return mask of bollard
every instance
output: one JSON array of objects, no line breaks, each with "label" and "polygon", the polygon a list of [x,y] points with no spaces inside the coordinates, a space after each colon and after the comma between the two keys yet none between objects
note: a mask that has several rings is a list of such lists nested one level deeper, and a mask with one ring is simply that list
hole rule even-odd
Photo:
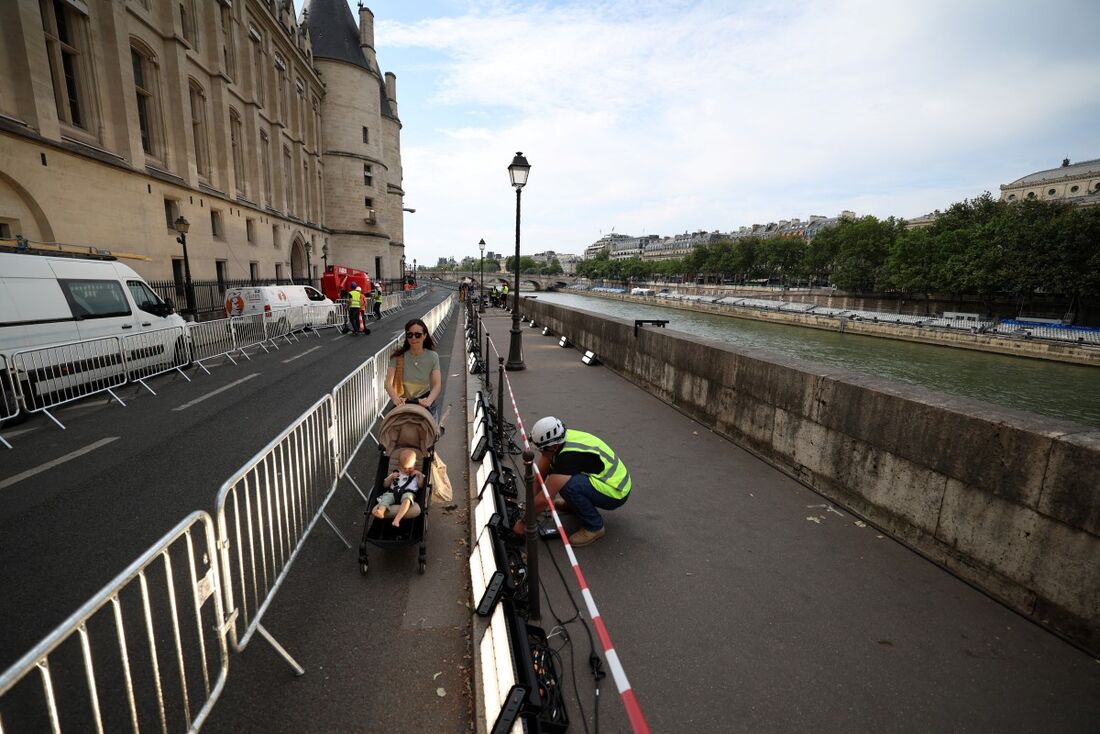
[{"label": "bollard", "polygon": [[527,582],[527,595],[530,620],[541,620],[538,563],[537,515],[535,505],[535,487],[533,467],[534,452],[528,447],[523,454],[525,469],[526,499],[525,532],[526,546]]},{"label": "bollard", "polygon": [[504,357],[498,357],[498,390],[497,413],[497,431],[498,429],[497,443],[498,451],[505,452],[505,446],[503,440],[503,428],[504,422],[503,418],[504,412],[503,394],[504,382]]}]

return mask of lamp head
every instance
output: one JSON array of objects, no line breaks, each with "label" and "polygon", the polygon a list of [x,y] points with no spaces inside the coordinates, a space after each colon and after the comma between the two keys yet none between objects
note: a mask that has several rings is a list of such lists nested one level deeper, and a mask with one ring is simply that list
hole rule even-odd
[{"label": "lamp head", "polygon": [[520,189],[525,186],[531,166],[521,152],[517,152],[512,162],[508,168],[512,184],[515,188]]},{"label": "lamp head", "polygon": [[485,240],[482,238],[479,243],[479,248],[483,256],[486,245]]},{"label": "lamp head", "polygon": [[174,221],[174,229],[180,234],[186,235],[188,233],[190,225],[188,221],[182,214]]}]

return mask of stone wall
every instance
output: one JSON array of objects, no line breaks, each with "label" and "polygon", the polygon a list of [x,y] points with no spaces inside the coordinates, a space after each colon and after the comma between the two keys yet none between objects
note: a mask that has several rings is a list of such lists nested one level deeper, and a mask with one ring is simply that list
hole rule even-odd
[{"label": "stone wall", "polygon": [[1000,409],[986,404],[767,353],[747,350],[646,325],[635,332],[633,323],[529,299],[524,302],[524,315],[598,354],[604,365],[817,491],[862,516],[922,554],[998,598],[1021,613],[1095,652],[1100,651],[1100,432],[1074,423]]}]

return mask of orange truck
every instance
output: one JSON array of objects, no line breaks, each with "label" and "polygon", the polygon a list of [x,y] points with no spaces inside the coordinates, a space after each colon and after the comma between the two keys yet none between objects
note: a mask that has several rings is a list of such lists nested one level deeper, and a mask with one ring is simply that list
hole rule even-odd
[{"label": "orange truck", "polygon": [[368,275],[364,271],[337,265],[331,265],[326,268],[321,281],[321,290],[325,296],[334,301],[340,300],[355,285],[359,285],[364,295],[371,293],[372,289],[372,283]]}]

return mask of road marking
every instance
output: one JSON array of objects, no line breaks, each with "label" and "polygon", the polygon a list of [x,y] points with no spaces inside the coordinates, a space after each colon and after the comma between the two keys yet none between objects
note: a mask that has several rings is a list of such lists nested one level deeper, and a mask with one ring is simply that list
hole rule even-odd
[{"label": "road marking", "polygon": [[103,402],[86,402],[68,405],[59,409],[62,411],[69,411],[104,407],[110,404],[110,400]]},{"label": "road marking", "polygon": [[10,437],[14,437],[27,434],[37,430],[41,427],[36,426],[34,427],[20,429],[9,431],[4,430],[0,432],[5,436]]},{"label": "road marking", "polygon": [[321,348],[321,345],[318,345],[296,356],[287,359],[282,361],[283,364],[286,364],[300,358],[305,356],[308,354]]},{"label": "road marking", "polygon": [[88,453],[96,449],[119,439],[121,437],[110,437],[101,440],[34,468],[0,481],[0,489],[4,489],[21,481]]},{"label": "road marking", "polygon": [[255,377],[259,376],[260,373],[254,373],[224,386],[207,394],[186,403],[173,409],[173,411],[181,411],[193,406],[243,383]]}]

